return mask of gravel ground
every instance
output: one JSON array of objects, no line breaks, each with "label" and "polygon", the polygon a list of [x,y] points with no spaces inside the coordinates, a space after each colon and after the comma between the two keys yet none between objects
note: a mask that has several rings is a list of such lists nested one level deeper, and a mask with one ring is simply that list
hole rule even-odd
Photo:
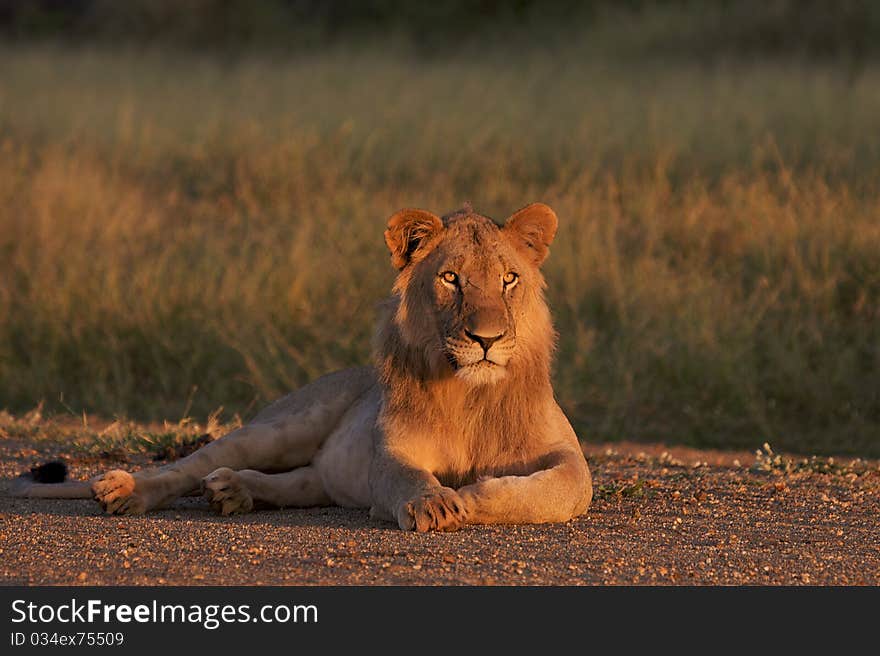
[{"label": "gravel ground", "polygon": [[[880,470],[876,461],[803,461],[796,458],[756,459],[755,454],[704,451],[653,444],[586,445],[596,488],[594,503],[586,515],[567,524],[472,527],[450,534],[411,534],[369,519],[366,511],[335,508],[263,511],[231,518],[216,517],[199,497],[182,499],[171,509],[136,518],[105,517],[92,501],[16,499],[6,496],[7,479],[0,486],[0,584],[166,585],[425,585],[743,584],[880,585]],[[61,453],[42,443],[37,448],[4,438],[0,443],[0,474],[9,479],[35,462]],[[74,460],[70,461],[73,478],[81,478],[120,465],[112,460]]]}]

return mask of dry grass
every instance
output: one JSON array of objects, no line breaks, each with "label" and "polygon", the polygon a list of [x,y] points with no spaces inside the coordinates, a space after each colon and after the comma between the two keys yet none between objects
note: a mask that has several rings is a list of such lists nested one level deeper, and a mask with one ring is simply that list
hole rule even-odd
[{"label": "dry grass", "polygon": [[602,62],[573,47],[550,55],[492,53],[419,61],[372,52],[335,51],[278,62],[267,58],[228,62],[190,55],[21,49],[0,52],[0,406],[22,411],[45,399],[46,407],[152,419],[192,413],[202,417],[221,405],[246,416],[266,401],[331,369],[367,361],[373,306],[388,290],[392,277],[381,235],[386,216],[403,205],[447,211],[469,198],[479,210],[499,218],[534,199],[552,204],[563,222],[548,265],[550,297],[561,335],[556,380],[559,399],[585,437],[654,439],[753,448],[767,440],[783,450],[880,455],[880,321],[880,189],[880,70],[869,68],[856,77],[795,62],[700,65]]},{"label": "dry grass", "polygon": [[241,426],[241,419],[237,416],[228,421],[222,421],[222,407],[209,415],[203,424],[187,416],[177,421],[146,424],[124,419],[108,420],[84,415],[78,416],[44,414],[42,403],[24,414],[16,415],[7,411],[0,411],[0,435],[5,445],[20,444],[20,449],[14,452],[20,457],[30,458],[33,464],[39,464],[56,455],[77,463],[117,461],[129,462],[133,459],[141,464],[157,460],[176,460]]}]

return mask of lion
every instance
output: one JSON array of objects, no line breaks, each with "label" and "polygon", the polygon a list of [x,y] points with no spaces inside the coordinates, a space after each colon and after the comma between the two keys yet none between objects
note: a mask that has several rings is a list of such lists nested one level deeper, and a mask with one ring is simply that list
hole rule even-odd
[{"label": "lion", "polygon": [[422,209],[402,209],[389,218],[384,236],[397,275],[390,298],[381,304],[373,348],[373,365],[328,374],[268,406],[249,423],[170,465],[130,473],[117,468],[86,482],[69,482],[56,485],[30,482],[18,489],[19,495],[37,497],[93,497],[108,514],[133,515],[165,507],[180,496],[201,491],[213,509],[224,515],[248,512],[256,506],[283,507],[339,506],[370,509],[370,515],[410,531],[452,531],[468,524],[565,522],[587,511],[592,499],[591,474],[574,430],[554,398],[550,372],[556,336],[544,296],[545,282],[540,269],[557,231],[558,218],[549,206],[535,202],[514,213],[503,225],[474,212],[470,205],[441,217]]}]

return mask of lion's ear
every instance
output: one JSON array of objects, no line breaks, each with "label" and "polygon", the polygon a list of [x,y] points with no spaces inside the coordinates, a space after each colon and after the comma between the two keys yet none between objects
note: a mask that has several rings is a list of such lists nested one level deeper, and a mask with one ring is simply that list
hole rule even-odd
[{"label": "lion's ear", "polygon": [[549,252],[549,247],[555,236],[558,225],[558,220],[554,211],[548,206],[542,203],[533,203],[517,211],[506,221],[504,229],[513,235],[517,242],[523,245],[537,266],[542,264]]},{"label": "lion's ear", "polygon": [[398,269],[402,269],[409,264],[416,252],[434,236],[442,230],[443,226],[441,219],[432,213],[424,210],[416,209],[402,209],[390,217],[384,235],[386,243],[390,251],[392,264]]}]

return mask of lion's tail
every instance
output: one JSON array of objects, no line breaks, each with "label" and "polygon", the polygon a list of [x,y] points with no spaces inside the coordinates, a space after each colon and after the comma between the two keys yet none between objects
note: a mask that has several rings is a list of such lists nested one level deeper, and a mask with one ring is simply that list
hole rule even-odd
[{"label": "lion's tail", "polygon": [[30,472],[19,477],[12,482],[9,491],[10,496],[29,498],[85,499],[92,498],[91,481],[67,481],[67,465],[62,461],[52,461],[32,468]]}]

